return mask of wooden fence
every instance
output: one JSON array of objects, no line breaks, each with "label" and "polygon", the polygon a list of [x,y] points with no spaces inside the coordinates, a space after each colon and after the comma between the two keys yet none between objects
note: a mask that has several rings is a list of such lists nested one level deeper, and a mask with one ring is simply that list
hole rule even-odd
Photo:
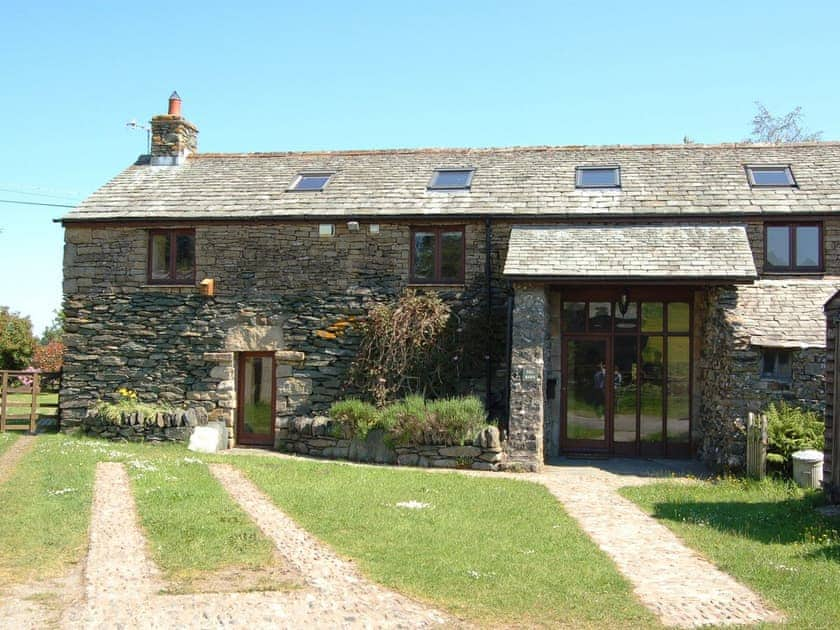
[{"label": "wooden fence", "polygon": [[749,412],[747,422],[747,449],[746,454],[747,476],[760,480],[765,478],[766,472],[766,468],[768,441],[767,417],[763,414],[757,417],[754,413]]},{"label": "wooden fence", "polygon": [[43,390],[54,384],[56,389],[61,376],[58,372],[8,371],[2,370],[0,374],[0,431],[19,430],[35,432],[40,415],[57,416],[58,408],[58,403],[47,402],[39,399]]}]

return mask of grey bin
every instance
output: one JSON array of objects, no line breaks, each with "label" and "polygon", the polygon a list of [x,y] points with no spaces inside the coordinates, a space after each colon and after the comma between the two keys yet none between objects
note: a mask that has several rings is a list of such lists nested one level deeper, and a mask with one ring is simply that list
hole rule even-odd
[{"label": "grey bin", "polygon": [[820,488],[823,476],[823,452],[816,450],[804,450],[792,453],[793,473],[793,478],[800,487],[807,488]]}]

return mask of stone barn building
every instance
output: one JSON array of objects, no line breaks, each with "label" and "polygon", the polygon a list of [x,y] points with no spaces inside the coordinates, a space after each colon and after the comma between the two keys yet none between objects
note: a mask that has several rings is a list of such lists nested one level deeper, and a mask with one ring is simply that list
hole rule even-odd
[{"label": "stone barn building", "polygon": [[556,454],[579,453],[628,456],[696,456],[715,465],[740,465],[744,440],[735,420],[777,398],[818,409],[822,404],[825,334],[822,305],[840,286],[840,145],[835,143],[536,147],[488,149],[421,149],[249,154],[199,153],[196,127],[181,116],[179,99],[173,94],[169,113],[152,118],[151,150],[61,219],[65,231],[64,290],[67,352],[61,398],[63,427],[77,427],[92,404],[123,386],[136,390],[143,399],[198,406],[230,427],[232,443],[274,445],[289,418],[323,412],[346,392],[346,377],[359,340],[354,324],[374,304],[391,301],[407,288],[439,292],[466,326],[483,326],[459,376],[459,387],[482,397],[506,433],[508,457],[534,469]]}]

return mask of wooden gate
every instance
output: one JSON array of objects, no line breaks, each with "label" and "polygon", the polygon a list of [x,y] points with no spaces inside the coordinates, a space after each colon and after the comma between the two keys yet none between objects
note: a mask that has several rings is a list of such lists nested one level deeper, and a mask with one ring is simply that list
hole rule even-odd
[{"label": "wooden gate", "polygon": [[57,415],[58,403],[39,400],[42,390],[42,386],[46,383],[58,381],[60,374],[56,372],[9,371],[0,371],[0,431],[17,430],[35,432],[38,419],[42,415],[50,416]]}]

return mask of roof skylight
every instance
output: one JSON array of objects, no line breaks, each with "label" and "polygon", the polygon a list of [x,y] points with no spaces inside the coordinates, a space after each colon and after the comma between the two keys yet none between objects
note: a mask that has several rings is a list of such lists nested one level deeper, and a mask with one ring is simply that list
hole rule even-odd
[{"label": "roof skylight", "polygon": [[784,165],[771,165],[767,166],[745,166],[749,182],[752,187],[794,187],[796,184],[790,166]]},{"label": "roof skylight", "polygon": [[474,169],[436,169],[431,181],[427,187],[431,190],[469,190],[470,188]]},{"label": "roof skylight", "polygon": [[332,176],[332,173],[326,173],[320,172],[318,173],[300,173],[294,181],[288,190],[291,191],[322,191]]},{"label": "roof skylight", "polygon": [[576,168],[576,188],[620,188],[620,170],[618,166],[580,166]]}]

